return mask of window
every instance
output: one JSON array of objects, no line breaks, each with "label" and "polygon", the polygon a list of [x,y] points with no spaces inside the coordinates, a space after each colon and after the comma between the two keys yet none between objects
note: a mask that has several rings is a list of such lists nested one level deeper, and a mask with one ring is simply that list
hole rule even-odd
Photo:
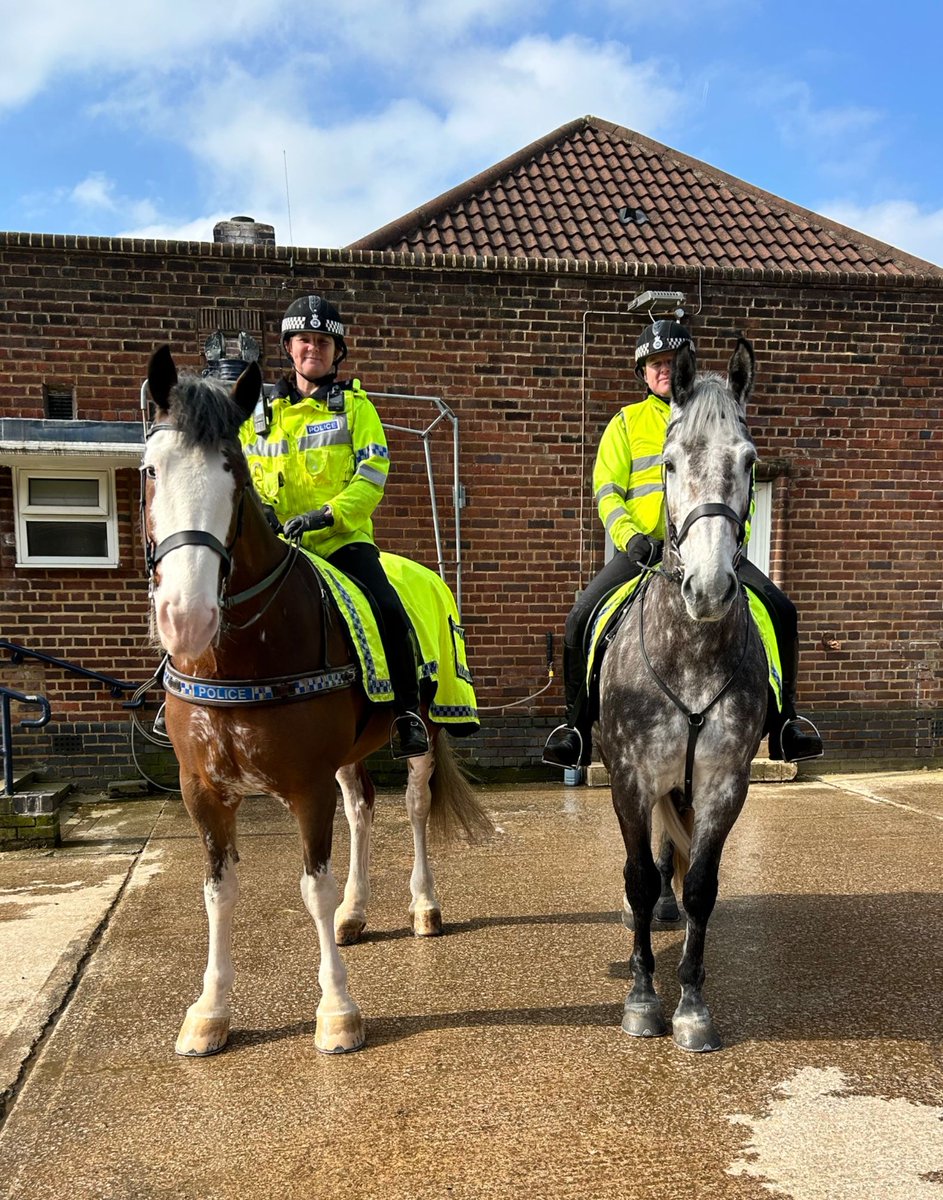
[{"label": "window", "polygon": [[77,470],[60,471],[18,468],[15,472],[17,565],[56,565],[110,567],[117,565],[116,505],[113,472]]},{"label": "window", "polygon": [[750,539],[746,547],[746,556],[760,571],[769,577],[772,522],[772,482],[768,480],[755,480],[755,508],[750,524]]}]

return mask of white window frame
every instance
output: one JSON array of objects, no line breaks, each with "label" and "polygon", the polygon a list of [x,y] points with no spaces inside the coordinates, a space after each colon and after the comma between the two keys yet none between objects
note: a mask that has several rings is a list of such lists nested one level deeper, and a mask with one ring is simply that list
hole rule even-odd
[{"label": "white window frame", "polygon": [[[113,468],[92,469],[37,464],[14,467],[14,494],[17,567],[57,567],[110,569],[118,566],[117,510],[115,472]],[[52,522],[84,524],[101,523],[106,529],[106,555],[99,557],[56,555],[30,555],[28,551],[28,525]],[[98,505],[80,508],[73,506],[30,505],[29,500],[29,480],[38,478],[95,479],[98,483]]]},{"label": "white window frame", "polygon": [[755,505],[750,524],[750,538],[745,548],[746,557],[759,570],[768,577],[770,572],[770,559],[772,524],[772,504],[773,482],[769,480],[756,480],[754,493]]}]

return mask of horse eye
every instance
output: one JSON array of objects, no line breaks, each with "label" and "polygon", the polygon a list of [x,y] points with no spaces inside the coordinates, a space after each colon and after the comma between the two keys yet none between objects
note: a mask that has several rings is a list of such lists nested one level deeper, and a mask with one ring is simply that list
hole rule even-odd
[{"label": "horse eye", "polygon": [[672,474],[675,472],[675,465],[673,461],[666,459],[664,462],[664,468],[667,474]]},{"label": "horse eye", "polygon": [[156,467],[152,465],[147,465],[145,472],[149,479],[156,479],[157,475]]}]

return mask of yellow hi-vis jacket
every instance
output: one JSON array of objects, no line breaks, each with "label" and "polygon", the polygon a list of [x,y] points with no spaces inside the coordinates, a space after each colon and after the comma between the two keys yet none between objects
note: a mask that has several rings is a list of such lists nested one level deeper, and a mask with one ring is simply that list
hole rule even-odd
[{"label": "yellow hi-vis jacket", "polygon": [[257,434],[252,418],[242,425],[240,436],[254,486],[263,502],[272,506],[283,525],[292,517],[329,504],[335,521],[331,527],[307,532],[301,541],[305,548],[325,558],[345,544],[374,541],[371,515],[382,498],[389,469],[389,453],[381,420],[357,378],[341,384],[344,405],[319,398],[276,395],[271,401],[271,422],[266,434]]},{"label": "yellow hi-vis jacket", "polygon": [[624,550],[633,536],[639,532],[664,541],[664,498],[662,472],[662,455],[670,411],[670,403],[650,393],[644,400],[623,407],[610,421],[601,438],[593,471],[593,490],[600,518],[617,550]]}]

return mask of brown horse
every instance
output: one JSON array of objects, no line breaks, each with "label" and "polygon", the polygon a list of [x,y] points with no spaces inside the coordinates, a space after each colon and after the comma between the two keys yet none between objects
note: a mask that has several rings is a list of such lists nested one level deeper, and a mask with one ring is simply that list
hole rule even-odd
[{"label": "brown horse", "polygon": [[[253,363],[230,391],[217,380],[177,374],[169,348],[161,347],[149,362],[148,383],[157,416],[148,434],[142,467],[142,524],[148,551],[154,626],[168,656],[166,726],[179,762],[181,795],[201,837],[205,856],[204,896],[209,924],[209,949],[202,993],[188,1010],[176,1043],[177,1053],[196,1056],[216,1053],[226,1045],[230,1022],[232,916],[237,894],[236,812],[244,797],[263,793],[277,797],[294,815],[301,835],[303,868],[300,891],[317,928],[321,956],[315,1047],[330,1054],[358,1049],[366,1040],[362,1016],[347,987],[347,973],[337,943],[355,940],[364,926],[373,789],[361,761],[388,741],[391,707],[369,702],[350,637],[309,557],[271,531],[252,486],[236,433],[260,397],[261,374]],[[416,845],[412,909],[417,933],[439,933],[441,922],[425,851],[425,824],[430,813],[447,830],[457,824],[472,838],[491,826],[450,752],[448,741],[424,708],[433,749],[428,756],[408,760],[408,800]],[[350,877],[343,905],[332,869],[332,836],[338,777],[352,831]],[[438,576],[419,567],[431,587],[446,588]]]}]

